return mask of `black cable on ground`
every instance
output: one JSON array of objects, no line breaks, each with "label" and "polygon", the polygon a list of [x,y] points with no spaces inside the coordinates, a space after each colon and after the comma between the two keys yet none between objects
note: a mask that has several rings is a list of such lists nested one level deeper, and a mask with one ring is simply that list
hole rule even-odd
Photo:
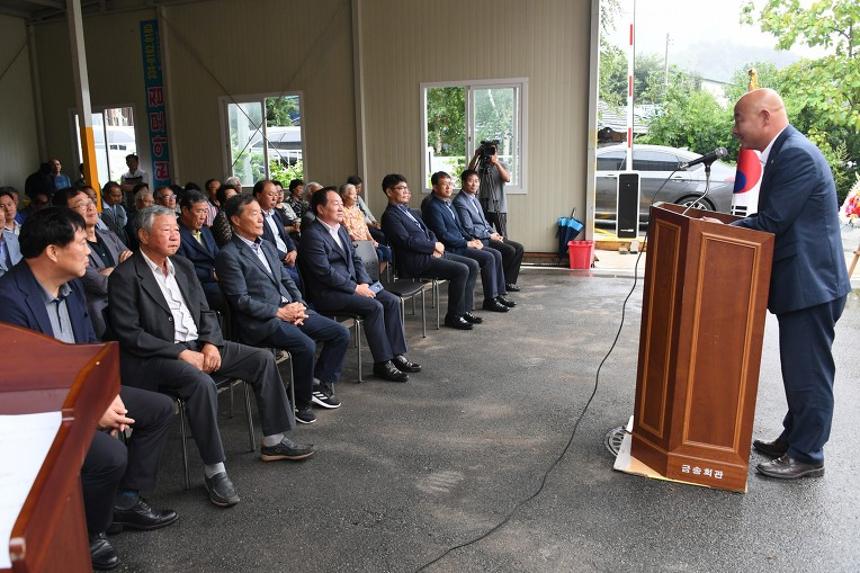
[{"label": "black cable on ground", "polygon": [[[621,320],[613,342],[598,366],[592,391],[581,412],[575,422],[566,445],[542,476],[539,487],[530,495],[516,504],[499,523],[480,535],[460,544],[450,547],[437,557],[418,568],[415,573],[420,573],[443,559],[455,550],[467,547],[485,539],[506,525],[519,509],[537,497],[543,490],[549,475],[565,456],[571,445],[581,422],[588,410],[596,394],[599,384],[599,378],[602,367],[614,350],[620,337],[625,321],[627,303],[635,290],[638,282],[638,269],[643,251],[640,247],[634,267],[634,278],[633,283],[622,304],[621,315]],[[652,195],[648,204],[653,204],[655,198],[669,180],[679,169],[675,169]],[[648,232],[646,232],[643,244],[647,245]]]}]

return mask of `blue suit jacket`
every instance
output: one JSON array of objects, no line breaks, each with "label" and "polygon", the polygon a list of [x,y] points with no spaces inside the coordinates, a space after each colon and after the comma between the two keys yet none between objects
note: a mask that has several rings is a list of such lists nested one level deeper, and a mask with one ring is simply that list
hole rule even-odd
[{"label": "blue suit jacket", "polygon": [[489,240],[491,235],[494,231],[484,215],[483,210],[478,199],[473,200],[463,190],[454,197],[452,203],[458,215],[459,220],[464,232],[468,235],[478,239],[486,244]]},{"label": "blue suit jacket", "polygon": [[394,252],[398,271],[405,277],[420,277],[427,267],[434,251],[437,240],[436,236],[423,222],[420,213],[414,210],[410,210],[417,222],[412,221],[401,209],[389,203],[382,216],[382,228]]},{"label": "blue suit jacket", "polygon": [[268,271],[255,253],[241,238],[234,234],[230,242],[221,249],[216,261],[216,269],[224,295],[236,316],[236,324],[242,341],[252,344],[257,344],[263,341],[278,329],[281,322],[276,316],[284,295],[290,301],[304,302],[301,293],[279,258],[275,246],[266,241],[261,241],[260,245],[273,274]]},{"label": "blue suit jacket", "polygon": [[[280,213],[277,209],[273,209],[273,216],[278,223],[279,235],[287,246],[288,251],[296,250],[295,244],[289,235],[285,230],[285,222]],[[263,234],[262,239],[270,242],[273,246],[276,245],[275,237],[267,221],[264,220],[263,229]],[[278,251],[281,262],[288,252]]]},{"label": "blue suit jacket", "polygon": [[20,248],[17,236],[11,231],[5,230],[0,230],[3,237],[7,252],[11,261],[11,265],[8,265],[4,257],[0,257],[0,278],[22,259]]},{"label": "blue suit jacket", "polygon": [[[0,321],[24,327],[50,336],[54,335],[45,304],[45,292],[32,273],[28,264],[22,261],[0,278]],[[74,280],[68,283],[72,290],[66,300],[67,307],[76,343],[98,343],[88,312],[83,288],[79,280]]]},{"label": "blue suit jacket", "polygon": [[828,164],[818,148],[792,126],[788,126],[775,141],[769,155],[761,186],[757,213],[733,223],[738,226],[770,232],[776,234],[768,309],[776,315],[810,307],[834,300],[847,294],[851,290],[843,253],[838,216],[838,205],[834,181]]},{"label": "blue suit jacket", "polygon": [[180,222],[179,226],[180,232],[180,246],[176,254],[184,257],[193,263],[196,274],[201,283],[217,283],[214,271],[216,258],[219,250],[211,231],[206,225],[201,228],[201,237],[205,247],[194,238],[192,231]]},{"label": "blue suit jacket", "polygon": [[467,248],[467,241],[471,239],[464,231],[460,224],[453,206],[449,209],[443,201],[434,195],[424,205],[422,212],[423,217],[427,225],[445,246],[447,251],[457,254],[463,254]]},{"label": "blue suit jacket", "polygon": [[339,248],[326,228],[316,219],[307,228],[303,229],[299,252],[299,260],[307,291],[313,301],[325,298],[331,291],[353,295],[357,284],[365,283],[369,284],[374,281],[369,277],[362,260],[357,254],[345,228],[341,226],[338,233],[340,240],[346,251]]}]

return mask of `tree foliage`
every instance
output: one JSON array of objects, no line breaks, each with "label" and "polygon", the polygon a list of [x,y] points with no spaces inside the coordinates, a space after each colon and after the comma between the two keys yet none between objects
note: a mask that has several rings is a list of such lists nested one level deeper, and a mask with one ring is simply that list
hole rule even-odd
[{"label": "tree foliage", "polygon": [[798,43],[829,49],[833,53],[823,58],[802,60],[779,71],[773,87],[779,91],[785,101],[790,121],[816,143],[827,158],[834,173],[840,197],[844,197],[854,180],[860,153],[860,37],[857,27],[860,22],[860,3],[856,0],[818,0],[807,9],[802,9],[798,0],[768,0],[759,12],[751,1],[742,8],[741,20],[747,23],[758,22],[762,30],[773,34],[777,40],[777,48],[788,49]]}]

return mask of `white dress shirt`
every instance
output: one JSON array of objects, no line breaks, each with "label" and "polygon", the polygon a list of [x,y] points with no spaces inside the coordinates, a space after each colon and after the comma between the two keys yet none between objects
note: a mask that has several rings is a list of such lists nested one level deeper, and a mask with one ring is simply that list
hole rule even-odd
[{"label": "white dress shirt", "polygon": [[149,267],[167,303],[173,317],[174,329],[174,342],[189,342],[198,340],[198,331],[192,315],[185,301],[176,279],[175,267],[170,259],[166,260],[168,271],[166,277],[161,268],[150,259],[141,251],[142,256]]},{"label": "white dress shirt", "polygon": [[274,217],[274,209],[263,212],[266,223],[274,235],[276,246],[279,252],[288,252],[287,246],[280,236],[281,230],[279,230],[279,223]]},{"label": "white dress shirt", "polygon": [[338,223],[333,226],[326,223],[320,219],[317,219],[327,230],[330,235],[334,240],[343,253],[347,252],[346,248],[343,245],[339,236],[339,230],[341,225]]}]

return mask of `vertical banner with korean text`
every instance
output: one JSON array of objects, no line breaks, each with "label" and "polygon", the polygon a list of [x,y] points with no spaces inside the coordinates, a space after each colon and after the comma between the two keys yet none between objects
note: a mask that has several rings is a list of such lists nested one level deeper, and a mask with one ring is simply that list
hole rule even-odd
[{"label": "vertical banner with korean text", "polygon": [[170,179],[171,175],[164,91],[165,91],[162,70],[158,21],[154,19],[140,22],[141,43],[146,96],[146,105],[152,166],[152,184],[154,189],[171,183]]}]

